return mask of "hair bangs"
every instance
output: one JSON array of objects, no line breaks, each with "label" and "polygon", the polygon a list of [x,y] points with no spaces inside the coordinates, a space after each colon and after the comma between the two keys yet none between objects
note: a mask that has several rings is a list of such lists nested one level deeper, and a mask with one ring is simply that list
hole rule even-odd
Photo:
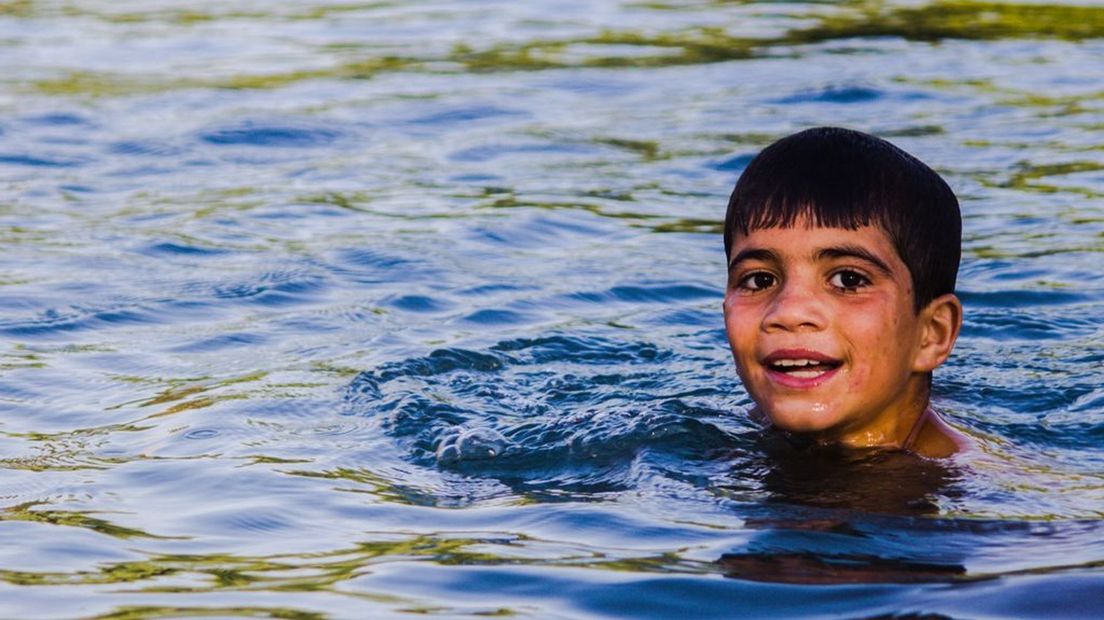
[{"label": "hair bangs", "polygon": [[877,198],[868,198],[829,196],[817,196],[812,193],[797,193],[786,191],[779,191],[770,196],[766,201],[746,203],[735,223],[740,232],[745,235],[756,230],[775,228],[789,228],[801,225],[813,227],[838,228],[854,230],[866,226],[880,224],[882,217],[868,206],[878,203]]}]

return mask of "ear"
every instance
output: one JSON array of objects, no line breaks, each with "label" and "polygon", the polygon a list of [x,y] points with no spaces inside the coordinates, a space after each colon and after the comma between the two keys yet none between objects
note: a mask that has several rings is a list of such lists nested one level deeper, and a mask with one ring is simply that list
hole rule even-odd
[{"label": "ear", "polygon": [[954,294],[946,294],[932,300],[919,314],[920,328],[918,351],[913,364],[913,372],[931,372],[948,358],[960,332],[963,312],[961,302]]}]

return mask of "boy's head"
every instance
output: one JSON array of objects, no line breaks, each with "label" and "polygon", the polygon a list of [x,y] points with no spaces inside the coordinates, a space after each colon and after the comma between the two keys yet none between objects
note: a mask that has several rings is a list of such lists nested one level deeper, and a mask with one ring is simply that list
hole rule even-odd
[{"label": "boy's head", "polygon": [[770,145],[751,162],[736,185],[729,203],[724,232],[730,282],[725,297],[726,327],[739,374],[759,409],[784,430],[815,433],[829,440],[854,445],[900,444],[927,403],[931,371],[949,356],[961,323],[961,306],[953,294],[960,254],[961,220],[957,200],[947,184],[929,167],[891,144],[867,134],[839,128],[816,128],[797,133]]},{"label": "boy's head", "polygon": [[736,185],[729,202],[724,229],[725,254],[730,260],[732,243],[737,234],[747,235],[752,230],[778,227],[791,228],[798,219],[808,219],[814,226],[853,229],[866,224],[879,227],[887,234],[910,273],[915,296],[913,303],[917,312],[935,297],[954,292],[961,251],[961,219],[957,198],[942,178],[924,163],[886,141],[861,132],[835,127],[819,127],[793,134],[768,146],[751,162]]}]

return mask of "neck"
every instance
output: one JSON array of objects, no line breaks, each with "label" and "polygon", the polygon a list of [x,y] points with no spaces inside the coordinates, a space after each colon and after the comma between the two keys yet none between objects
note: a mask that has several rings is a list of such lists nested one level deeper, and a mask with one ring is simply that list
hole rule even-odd
[{"label": "neck", "polygon": [[830,441],[853,448],[876,448],[908,450],[915,441],[927,418],[929,395],[928,383],[919,379],[911,383],[902,397],[896,400],[895,406],[887,407],[875,417],[864,422],[860,428],[841,429]]}]

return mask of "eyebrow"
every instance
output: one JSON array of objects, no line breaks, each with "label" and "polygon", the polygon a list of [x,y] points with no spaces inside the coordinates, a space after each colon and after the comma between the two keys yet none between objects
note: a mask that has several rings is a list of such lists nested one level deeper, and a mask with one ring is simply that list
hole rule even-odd
[{"label": "eyebrow", "polygon": [[738,252],[729,263],[730,270],[736,265],[744,261],[753,260],[764,262],[781,262],[779,256],[771,250],[759,248],[750,248]]},{"label": "eyebrow", "polygon": [[833,259],[855,258],[869,263],[886,276],[892,276],[892,271],[887,263],[868,250],[860,246],[847,244],[846,245],[827,247],[817,251],[816,256],[818,260]]},{"label": "eyebrow", "polygon": [[[815,255],[818,260],[834,260],[850,258],[858,259],[867,262],[887,276],[891,276],[892,272],[888,264],[868,250],[860,246],[849,244],[833,246],[817,250]],[[765,262],[782,262],[778,254],[772,250],[761,248],[750,248],[738,252],[729,264],[729,271],[741,262],[751,260]]]}]

